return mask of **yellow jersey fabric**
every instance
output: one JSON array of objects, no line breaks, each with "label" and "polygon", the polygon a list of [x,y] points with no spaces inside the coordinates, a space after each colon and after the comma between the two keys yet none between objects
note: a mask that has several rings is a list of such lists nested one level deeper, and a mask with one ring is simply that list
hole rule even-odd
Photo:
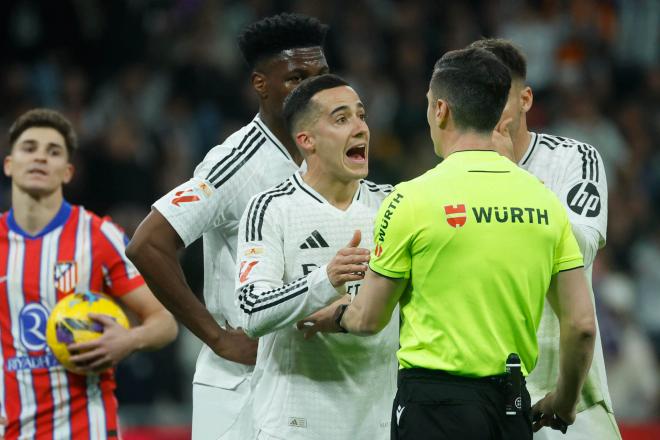
[{"label": "yellow jersey fabric", "polygon": [[409,279],[407,288],[400,299],[401,313],[400,348],[397,354],[401,368],[417,367],[443,371],[467,377],[482,377],[504,373],[507,354],[519,353],[525,375],[535,367],[538,353],[536,333],[542,314],[546,294],[553,274],[583,266],[583,260],[565,210],[556,196],[535,177],[493,151],[470,150],[453,153],[433,169],[413,180],[399,184],[384,201],[375,220],[374,244],[369,268],[385,277]]}]

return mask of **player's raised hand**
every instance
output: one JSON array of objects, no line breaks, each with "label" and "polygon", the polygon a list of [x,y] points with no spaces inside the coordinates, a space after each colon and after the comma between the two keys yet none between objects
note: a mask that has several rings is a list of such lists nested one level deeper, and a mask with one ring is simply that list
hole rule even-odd
[{"label": "player's raised hand", "polygon": [[136,341],[131,336],[131,331],[125,328],[110,317],[105,315],[90,313],[89,318],[97,322],[103,326],[103,335],[97,339],[92,341],[72,344],[67,347],[72,355],[70,359],[79,368],[88,372],[93,372],[98,373],[116,365],[123,359],[136,350]]},{"label": "player's raised hand", "polygon": [[335,288],[343,286],[346,282],[359,280],[363,279],[370,256],[370,250],[358,247],[361,240],[361,230],[355,230],[353,235],[346,247],[340,249],[327,266],[327,271],[328,277],[331,283]]},{"label": "player's raised hand", "polygon": [[214,345],[210,347],[218,356],[231,361],[247,365],[254,365],[256,361],[258,343],[258,339],[252,339],[244,333],[241,328],[234,329],[226,322],[226,328]]},{"label": "player's raised hand", "polygon": [[350,304],[351,300],[351,296],[347,294],[342,296],[342,297],[331,304],[317,311],[311,315],[298,322],[296,326],[298,330],[302,331],[305,339],[309,339],[317,333],[320,332],[337,332],[337,326],[335,322],[335,313],[338,306],[344,304]]},{"label": "player's raised hand", "polygon": [[500,154],[515,162],[514,156],[513,143],[510,131],[510,126],[512,122],[512,118],[508,118],[500,121],[492,132],[491,139],[494,149]]}]

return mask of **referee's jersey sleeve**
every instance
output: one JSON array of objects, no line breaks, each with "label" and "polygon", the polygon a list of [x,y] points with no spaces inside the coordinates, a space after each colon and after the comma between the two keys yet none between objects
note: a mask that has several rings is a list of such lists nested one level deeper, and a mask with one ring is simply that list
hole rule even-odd
[{"label": "referee's jersey sleeve", "polygon": [[411,248],[415,225],[413,204],[409,195],[398,186],[382,203],[374,222],[374,241],[375,245],[372,251],[369,266],[375,272],[381,275],[392,278],[408,278],[411,270],[412,260]]},{"label": "referee's jersey sleeve", "polygon": [[555,249],[555,255],[553,265],[553,275],[559,272],[573,269],[584,266],[583,258],[576,239],[573,233],[572,228],[567,215],[564,209],[559,209],[561,216],[562,228],[560,236]]}]

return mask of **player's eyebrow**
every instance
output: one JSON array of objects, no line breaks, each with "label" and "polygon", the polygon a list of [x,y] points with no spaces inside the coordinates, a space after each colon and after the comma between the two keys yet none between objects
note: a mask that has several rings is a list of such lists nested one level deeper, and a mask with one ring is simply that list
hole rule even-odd
[{"label": "player's eyebrow", "polygon": [[[350,110],[350,107],[347,105],[341,105],[333,110],[330,114],[331,116],[335,114],[336,113],[347,110]],[[357,105],[358,109],[363,109],[365,108],[362,102],[358,102]]]}]

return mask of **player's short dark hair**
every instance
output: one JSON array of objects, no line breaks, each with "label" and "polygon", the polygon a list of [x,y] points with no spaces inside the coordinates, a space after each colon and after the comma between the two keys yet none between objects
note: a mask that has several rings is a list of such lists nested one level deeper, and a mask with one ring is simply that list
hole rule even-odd
[{"label": "player's short dark hair", "polygon": [[254,68],[259,61],[288,49],[319,46],[323,46],[329,26],[321,23],[318,19],[295,13],[284,13],[264,18],[245,27],[238,37],[238,44],[245,59],[250,68]]},{"label": "player's short dark hair", "polygon": [[505,66],[509,68],[512,77],[516,79],[525,80],[527,72],[527,64],[526,57],[520,49],[509,40],[496,38],[483,38],[470,44],[467,48],[477,48],[486,50],[496,56]]},{"label": "player's short dark hair", "polygon": [[77,141],[77,137],[70,121],[63,115],[55,110],[44,108],[37,108],[28,111],[20,116],[12,125],[9,130],[9,151],[11,151],[17,139],[27,130],[34,127],[45,127],[54,129],[60,133],[64,139],[69,158],[70,160],[78,146]]},{"label": "player's short dark hair", "polygon": [[491,132],[499,120],[507,99],[511,81],[509,70],[492,54],[482,49],[471,48],[447,52],[439,59],[435,65],[430,85],[431,93],[433,98],[446,100],[450,108],[457,128],[463,130],[472,130],[480,132]]},{"label": "player's short dark hair", "polygon": [[283,105],[283,115],[289,132],[293,135],[297,123],[305,117],[312,109],[311,99],[318,93],[324,90],[349,85],[343,78],[333,74],[325,74],[319,76],[307,78],[298,85],[285,99]]}]

